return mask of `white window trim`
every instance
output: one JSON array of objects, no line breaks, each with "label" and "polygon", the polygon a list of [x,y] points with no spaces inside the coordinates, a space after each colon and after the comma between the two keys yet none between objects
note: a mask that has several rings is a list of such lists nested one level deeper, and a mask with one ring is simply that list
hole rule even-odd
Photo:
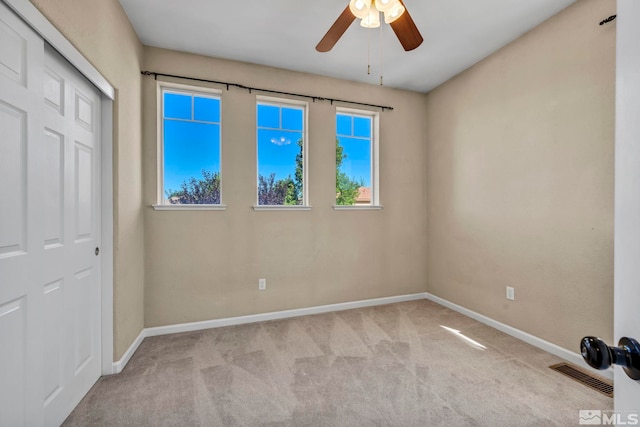
[{"label": "white window trim", "polygon": [[159,211],[187,211],[202,210],[219,211],[225,211],[227,206],[222,204],[218,205],[208,204],[154,204],[152,206],[154,210]]},{"label": "white window trim", "polygon": [[[253,207],[254,211],[294,210],[301,211],[311,210],[308,187],[309,178],[308,149],[309,144],[308,137],[309,102],[285,98],[256,95],[256,119],[255,123],[256,129],[256,138],[255,142],[256,152],[256,185],[255,189],[256,203]],[[304,109],[303,132],[303,205],[258,205],[258,182],[259,170],[258,159],[259,155],[258,151],[257,130],[257,108],[258,104],[264,104],[277,106],[290,105],[300,107]]]},{"label": "white window trim", "polygon": [[360,116],[368,117],[372,119],[371,159],[371,173],[372,199],[370,205],[333,205],[334,210],[380,210],[384,207],[380,204],[379,189],[379,121],[380,113],[376,111],[355,109],[342,107],[336,107],[336,116],[341,113]]},{"label": "white window trim", "polygon": [[332,206],[334,210],[346,210],[346,211],[350,210],[354,211],[369,210],[382,210],[384,207],[381,205],[334,205]]},{"label": "white window trim", "polygon": [[220,127],[222,128],[222,91],[217,89],[188,85],[161,81],[157,81],[156,85],[157,101],[156,111],[157,117],[157,203],[151,206],[158,211],[174,211],[197,210],[225,210],[227,206],[222,203],[223,192],[222,173],[223,161],[223,151],[222,130],[221,133],[219,152],[220,160],[220,169],[219,171],[221,179],[220,190],[220,198],[221,204],[217,205],[207,205],[185,204],[180,205],[164,204],[164,152],[163,99],[162,95],[163,89],[174,90],[181,92],[186,92],[193,94],[213,95],[219,97],[221,101],[220,116]]},{"label": "white window trim", "polygon": [[254,211],[310,211],[313,207],[306,205],[254,205],[253,208]]}]

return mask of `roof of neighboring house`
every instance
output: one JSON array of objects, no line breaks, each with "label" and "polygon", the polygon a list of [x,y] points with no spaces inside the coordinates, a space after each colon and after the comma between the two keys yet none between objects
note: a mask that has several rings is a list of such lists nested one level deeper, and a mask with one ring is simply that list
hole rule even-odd
[{"label": "roof of neighboring house", "polygon": [[370,203],[371,201],[371,188],[369,187],[360,187],[359,189],[359,193],[356,199],[356,203]]}]

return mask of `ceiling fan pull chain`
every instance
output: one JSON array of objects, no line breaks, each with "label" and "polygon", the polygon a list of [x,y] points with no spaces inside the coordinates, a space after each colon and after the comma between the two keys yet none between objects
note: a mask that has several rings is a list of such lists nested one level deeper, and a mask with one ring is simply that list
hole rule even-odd
[{"label": "ceiling fan pull chain", "polygon": [[382,65],[383,57],[383,51],[382,40],[383,42],[382,35],[382,24],[380,27],[379,33],[380,37],[379,44],[379,57],[380,65],[379,63],[380,75],[380,86],[383,86],[383,69]]},{"label": "ceiling fan pull chain", "polygon": [[370,75],[371,73],[371,35],[370,31],[367,31],[367,57],[368,55],[367,62],[367,74]]}]

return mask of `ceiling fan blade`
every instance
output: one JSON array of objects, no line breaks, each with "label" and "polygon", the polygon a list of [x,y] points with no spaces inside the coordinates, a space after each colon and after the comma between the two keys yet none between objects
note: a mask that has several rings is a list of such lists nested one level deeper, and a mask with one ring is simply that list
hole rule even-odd
[{"label": "ceiling fan blade", "polygon": [[423,39],[416,25],[405,6],[405,12],[395,21],[390,24],[390,25],[401,43],[405,51],[410,51],[416,48],[422,44]]},{"label": "ceiling fan blade", "polygon": [[355,19],[355,16],[351,12],[348,5],[337,19],[316,47],[316,50],[320,52],[327,52],[331,50]]}]

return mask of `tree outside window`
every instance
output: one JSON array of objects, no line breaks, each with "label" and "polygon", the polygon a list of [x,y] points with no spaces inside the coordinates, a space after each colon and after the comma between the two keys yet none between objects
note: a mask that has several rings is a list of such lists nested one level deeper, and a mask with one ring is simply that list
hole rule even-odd
[{"label": "tree outside window", "polygon": [[305,145],[304,138],[305,108],[294,104],[270,102],[257,102],[257,170],[258,174],[257,187],[258,205],[268,206],[289,205],[305,205],[305,166],[304,155]]},{"label": "tree outside window", "polygon": [[336,205],[369,205],[373,204],[373,126],[373,116],[338,111],[336,118]]},{"label": "tree outside window", "polygon": [[221,201],[221,191],[220,154],[221,146],[220,99],[217,95],[168,87],[162,89],[162,146],[163,160],[162,181],[163,204],[200,204],[219,205]]}]

